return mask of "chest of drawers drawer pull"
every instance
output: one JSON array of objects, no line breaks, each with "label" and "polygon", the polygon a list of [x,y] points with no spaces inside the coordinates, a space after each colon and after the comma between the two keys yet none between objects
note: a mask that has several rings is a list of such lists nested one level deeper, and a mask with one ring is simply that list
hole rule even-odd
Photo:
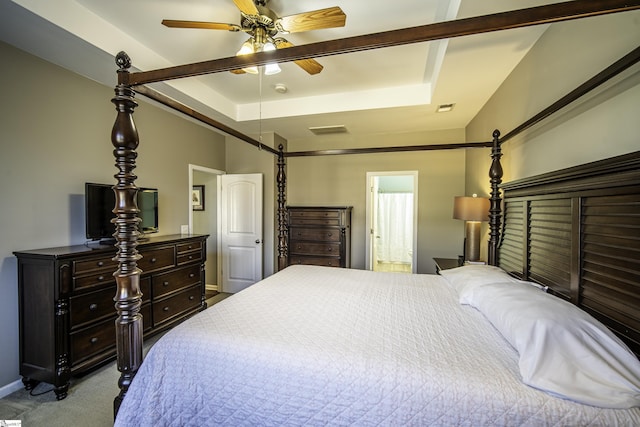
[{"label": "chest of drawers drawer pull", "polygon": [[97,343],[98,343],[99,339],[97,337],[93,337],[90,339],[90,343],[93,345]]},{"label": "chest of drawers drawer pull", "polygon": [[98,305],[94,303],[92,304],[90,304],[89,309],[91,311],[96,311],[98,307]]},{"label": "chest of drawers drawer pull", "polygon": [[168,306],[164,306],[163,309],[164,312],[168,312],[169,311],[169,307]]},{"label": "chest of drawers drawer pull", "polygon": [[152,263],[156,263],[157,261],[157,259],[155,258],[151,258],[150,262]]},{"label": "chest of drawers drawer pull", "polygon": [[169,286],[169,281],[166,281],[162,282],[162,284],[164,287]]},{"label": "chest of drawers drawer pull", "polygon": [[98,267],[102,267],[104,264],[104,262],[103,261],[99,261],[97,264]]}]

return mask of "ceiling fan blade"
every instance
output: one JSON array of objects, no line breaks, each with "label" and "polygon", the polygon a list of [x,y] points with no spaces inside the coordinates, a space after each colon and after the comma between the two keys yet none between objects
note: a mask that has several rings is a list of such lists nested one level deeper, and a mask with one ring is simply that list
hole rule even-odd
[{"label": "ceiling fan blade", "polygon": [[346,24],[346,16],[339,6],[306,12],[279,18],[276,22],[276,27],[281,32],[290,33],[329,28],[342,27]]},{"label": "ceiling fan blade", "polygon": [[[306,59],[302,60],[298,60],[294,61],[297,65],[303,69],[308,73],[312,75],[318,74],[323,70],[323,66],[318,62],[313,59]],[[277,49],[292,47],[294,45],[286,40],[282,38],[278,38],[274,40]]]},{"label": "ceiling fan blade", "polygon": [[243,13],[247,15],[260,15],[260,14],[253,0],[233,0],[237,8]]},{"label": "ceiling fan blade", "polygon": [[164,25],[171,28],[182,28],[205,29],[222,30],[226,30],[234,32],[241,30],[241,27],[237,25],[225,23],[206,22],[196,21],[172,20],[166,20],[166,19],[162,21],[163,26]]}]

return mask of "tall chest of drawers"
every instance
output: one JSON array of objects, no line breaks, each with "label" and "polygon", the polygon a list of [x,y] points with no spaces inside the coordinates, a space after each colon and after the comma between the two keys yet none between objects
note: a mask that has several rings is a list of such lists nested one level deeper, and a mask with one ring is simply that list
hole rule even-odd
[{"label": "tall chest of drawers", "polygon": [[[112,260],[117,251],[113,245],[79,245],[73,246],[15,252],[18,262],[20,341],[20,373],[26,388],[30,389],[39,382],[52,383],[58,400],[66,397],[71,376],[87,371],[114,357],[116,352],[115,322],[116,314],[114,300],[116,289],[114,275],[118,264]],[[188,236],[173,235],[156,237],[140,243],[137,248],[142,257],[137,263],[142,272],[140,280],[144,337],[168,328],[192,314],[205,308],[204,291],[205,287],[204,266],[206,255],[206,236]]]},{"label": "tall chest of drawers", "polygon": [[352,265],[350,255],[351,249],[351,215],[352,207],[315,207],[289,206],[287,210],[288,226],[288,265],[299,264],[316,265],[348,268]]}]

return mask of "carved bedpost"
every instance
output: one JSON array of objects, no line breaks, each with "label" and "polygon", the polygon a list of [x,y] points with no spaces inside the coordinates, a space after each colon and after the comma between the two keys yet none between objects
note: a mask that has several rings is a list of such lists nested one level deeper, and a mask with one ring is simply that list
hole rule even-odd
[{"label": "carved bedpost", "polygon": [[493,133],[493,144],[491,154],[492,162],[489,173],[491,187],[489,219],[490,233],[488,252],[488,261],[489,265],[497,265],[497,250],[499,242],[499,236],[500,232],[502,203],[501,192],[499,185],[502,183],[503,171],[500,161],[502,156],[499,137],[500,137],[500,131],[496,129]]},{"label": "carved bedpost", "polygon": [[131,382],[142,362],[142,317],[139,312],[141,304],[140,277],[141,272],[137,267],[137,260],[141,258],[137,251],[137,238],[138,210],[136,200],[137,188],[135,184],[136,177],[133,172],[136,166],[138,135],[132,115],[137,104],[134,99],[134,92],[128,83],[130,60],[126,53],[120,52],[115,59],[118,67],[118,84],[115,89],[115,96],[111,101],[116,105],[117,115],[112,131],[111,137],[114,148],[115,165],[119,171],[115,176],[117,183],[113,188],[115,195],[115,206],[113,211],[116,216],[112,221],[115,225],[116,246],[118,250],[114,260],[118,262],[118,269],[114,274],[117,290],[114,299],[118,316],[115,322],[117,351],[117,367],[121,374],[118,383],[121,392],[114,400],[114,415],[116,415]]},{"label": "carved bedpost", "polygon": [[277,162],[278,170],[277,176],[278,196],[278,271],[283,270],[287,265],[288,252],[287,241],[287,223],[285,203],[286,201],[286,184],[285,163],[283,150],[283,146],[281,143],[278,147],[279,149]]}]

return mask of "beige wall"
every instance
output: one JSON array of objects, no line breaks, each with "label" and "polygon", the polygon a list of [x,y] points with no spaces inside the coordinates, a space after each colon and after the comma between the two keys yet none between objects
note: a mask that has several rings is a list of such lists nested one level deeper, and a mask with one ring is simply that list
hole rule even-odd
[{"label": "beige wall", "polygon": [[[487,139],[496,127],[505,134],[637,47],[640,39],[640,11],[598,17],[555,24],[549,28],[466,129],[468,140]],[[505,171],[505,181],[534,175],[625,153],[640,150],[640,73],[637,65],[604,89],[576,102],[503,146]],[[488,166],[488,149],[469,153],[466,179],[467,191],[476,191],[482,181],[479,177]]]},{"label": "beige wall", "polygon": [[[352,268],[365,269],[366,209],[366,172],[418,170],[418,273],[434,273],[433,257],[454,257],[462,253],[464,229],[462,222],[452,219],[452,205],[454,196],[464,195],[464,174],[465,150],[441,150],[416,152],[288,158],[288,176],[287,205],[353,206],[352,219]],[[464,133],[460,130],[451,130],[418,135],[414,134],[388,136],[376,138],[375,144],[386,146],[460,142],[464,140]],[[305,141],[289,142],[289,151],[305,151]]]},{"label": "beige wall", "polygon": [[[18,380],[18,324],[17,265],[13,251],[84,243],[84,182],[115,183],[113,176],[116,172],[110,135],[116,113],[110,100],[113,96],[113,88],[104,87],[0,42],[0,55],[3,65],[0,69],[0,87],[2,94],[0,105],[0,192],[4,201],[0,204],[0,260],[0,334],[4,348],[0,355],[0,389]],[[139,155],[135,172],[138,176],[137,185],[159,188],[160,234],[180,233],[180,224],[188,224],[188,163],[194,163],[216,169],[224,169],[224,136],[141,101],[134,115],[140,136]]]}]

